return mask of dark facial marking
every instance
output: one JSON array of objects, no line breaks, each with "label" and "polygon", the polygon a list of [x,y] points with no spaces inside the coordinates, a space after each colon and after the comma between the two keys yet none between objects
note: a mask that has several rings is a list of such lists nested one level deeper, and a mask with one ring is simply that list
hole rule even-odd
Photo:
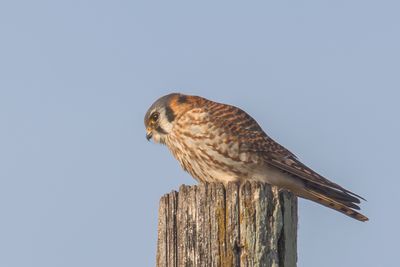
[{"label": "dark facial marking", "polygon": [[184,95],[180,95],[178,99],[178,103],[181,104],[188,102],[187,101],[187,97]]},{"label": "dark facial marking", "polygon": [[172,109],[168,106],[165,109],[165,113],[167,118],[169,122],[171,122],[175,119],[175,115]]},{"label": "dark facial marking", "polygon": [[156,131],[162,134],[167,134],[167,133],[162,127],[158,126],[157,125]]}]

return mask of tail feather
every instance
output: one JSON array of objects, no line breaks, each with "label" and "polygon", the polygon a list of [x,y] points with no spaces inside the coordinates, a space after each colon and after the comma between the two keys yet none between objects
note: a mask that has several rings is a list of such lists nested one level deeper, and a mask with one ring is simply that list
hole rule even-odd
[{"label": "tail feather", "polygon": [[305,182],[305,185],[307,189],[317,192],[323,195],[328,196],[338,202],[344,205],[357,210],[360,210],[360,208],[357,204],[361,201],[357,198],[343,191],[338,190],[333,188],[325,187],[311,183],[312,182]]},{"label": "tail feather", "polygon": [[[345,201],[339,198],[335,198],[336,193],[328,192],[328,194],[325,192],[317,192],[320,191],[324,191],[320,189],[314,190],[311,188],[306,188],[303,197],[304,197],[313,201],[342,213],[350,217],[360,221],[368,221],[368,218],[362,214],[353,209],[360,209],[357,205],[349,201]],[[329,193],[333,193],[330,196]]]}]

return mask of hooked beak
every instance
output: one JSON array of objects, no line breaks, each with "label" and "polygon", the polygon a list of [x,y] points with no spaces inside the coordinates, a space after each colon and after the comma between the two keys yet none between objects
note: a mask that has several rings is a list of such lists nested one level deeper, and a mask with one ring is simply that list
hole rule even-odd
[{"label": "hooked beak", "polygon": [[151,132],[147,132],[146,134],[146,138],[149,142],[151,138],[152,138],[153,134],[152,132]]}]

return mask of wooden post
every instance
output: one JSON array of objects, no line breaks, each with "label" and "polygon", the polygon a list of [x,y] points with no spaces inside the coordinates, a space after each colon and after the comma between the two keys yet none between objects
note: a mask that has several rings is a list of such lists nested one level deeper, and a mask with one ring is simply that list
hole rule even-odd
[{"label": "wooden post", "polygon": [[156,263],[158,267],[204,266],[225,267],[229,266],[238,267],[274,266],[291,267],[296,266],[297,256],[297,198],[291,193],[284,191],[279,192],[277,188],[268,185],[255,182],[248,182],[240,186],[230,182],[226,188],[221,184],[201,184],[194,186],[181,186],[178,192],[174,191],[163,196],[160,201],[159,211],[157,256]]}]

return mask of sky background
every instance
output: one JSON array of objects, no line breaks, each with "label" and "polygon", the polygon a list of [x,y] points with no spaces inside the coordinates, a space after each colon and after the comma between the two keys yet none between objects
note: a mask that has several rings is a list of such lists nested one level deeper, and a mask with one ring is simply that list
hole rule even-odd
[{"label": "sky background", "polygon": [[398,172],[400,124],[400,6],[399,1],[272,1],[238,3],[217,1],[191,1],[0,1],[0,267],[18,267],[155,266],[158,200],[163,194],[178,188],[180,184],[194,184],[194,180],[182,170],[166,148],[146,141],[143,120],[146,110],[158,97],[171,92],[194,94],[241,107],[254,117],[270,136],[288,148],[313,169],[366,198],[361,210],[371,219],[366,223],[360,223],[341,214],[305,200],[299,200],[298,266],[391,266],[398,261],[400,184]]}]

